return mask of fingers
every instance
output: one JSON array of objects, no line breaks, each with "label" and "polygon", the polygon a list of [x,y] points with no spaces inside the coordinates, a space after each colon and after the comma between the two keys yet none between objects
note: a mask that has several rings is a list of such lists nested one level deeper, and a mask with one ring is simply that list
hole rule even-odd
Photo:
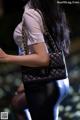
[{"label": "fingers", "polygon": [[0,47],[0,58],[5,58],[7,55]]}]

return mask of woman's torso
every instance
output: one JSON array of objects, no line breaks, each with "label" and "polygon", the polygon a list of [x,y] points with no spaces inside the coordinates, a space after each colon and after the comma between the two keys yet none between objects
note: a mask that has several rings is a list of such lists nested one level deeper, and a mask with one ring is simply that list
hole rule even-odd
[{"label": "woman's torso", "polygon": [[[30,25],[32,23],[33,24],[33,28],[31,29],[35,30],[40,29],[40,32],[32,31],[31,33],[29,30],[28,38],[27,40],[26,38],[27,46],[28,44],[29,54],[30,54],[34,53],[33,46],[32,45],[37,43],[44,42],[45,44],[46,49],[47,53],[48,51],[44,38],[43,33],[44,33],[44,29],[42,19],[39,13],[35,10],[30,7],[30,3],[29,3],[25,5],[25,9],[23,15],[21,23],[18,24],[14,31],[14,32],[13,36],[15,41],[18,46],[19,50],[19,55],[23,55],[24,53],[24,48],[22,40],[22,27],[24,19],[25,17],[29,23]],[[26,31],[27,33],[28,29],[25,25],[25,33]]]}]

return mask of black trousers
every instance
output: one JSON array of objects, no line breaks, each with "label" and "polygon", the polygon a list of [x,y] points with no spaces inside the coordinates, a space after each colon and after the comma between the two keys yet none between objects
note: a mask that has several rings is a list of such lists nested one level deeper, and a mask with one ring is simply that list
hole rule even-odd
[{"label": "black trousers", "polygon": [[54,107],[58,99],[59,95],[59,89],[56,82],[44,83],[38,83],[40,84],[36,83],[28,84],[25,82],[24,84],[26,96],[28,105],[28,108],[30,112],[32,120],[54,120],[54,115],[53,113]]}]

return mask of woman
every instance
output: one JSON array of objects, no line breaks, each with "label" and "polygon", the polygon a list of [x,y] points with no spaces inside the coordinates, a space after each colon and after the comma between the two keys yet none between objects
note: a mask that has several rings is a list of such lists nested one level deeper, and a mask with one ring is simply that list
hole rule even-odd
[{"label": "woman", "polygon": [[[38,0],[27,0],[26,3],[24,13],[22,19],[23,22],[23,18],[25,21],[26,34],[28,31],[28,39],[27,43],[29,51],[27,56],[23,53],[25,53],[22,41],[22,21],[18,26],[15,30],[14,34],[14,38],[19,48],[19,55],[9,55],[5,53],[1,48],[0,51],[0,62],[13,63],[21,65],[21,66],[34,67],[48,66],[49,64],[49,56],[47,46],[44,39],[43,35],[45,30],[44,29],[43,22],[41,14],[43,15],[45,22],[48,28],[52,31],[53,31],[53,26],[55,29],[55,34],[56,38],[58,37],[59,33],[58,34],[56,27],[57,29],[56,23],[60,23],[62,14],[62,12],[58,6],[56,1],[54,0],[48,1],[50,0],[42,0],[44,1]],[[58,80],[54,82],[54,81],[43,84],[36,84],[38,83],[28,85],[25,81],[24,83],[25,91],[27,99],[28,106],[31,116],[32,120],[58,120],[58,111],[60,102],[61,102],[65,95],[67,95],[69,88],[69,84],[68,75],[67,78],[62,80]],[[61,38],[58,39],[60,40],[56,42],[61,42]],[[63,42],[65,42],[65,39],[63,39]],[[68,45],[67,43],[67,49],[68,47],[69,43]],[[40,13],[38,12],[39,10],[40,12]],[[63,30],[62,33],[63,35]],[[64,59],[65,61],[65,56]],[[66,27],[66,24],[65,25]]]}]

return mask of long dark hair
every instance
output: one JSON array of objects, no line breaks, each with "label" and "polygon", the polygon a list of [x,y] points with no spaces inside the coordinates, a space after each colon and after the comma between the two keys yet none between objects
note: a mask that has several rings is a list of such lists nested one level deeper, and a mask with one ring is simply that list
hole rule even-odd
[{"label": "long dark hair", "polygon": [[59,11],[59,7],[56,1],[57,0],[49,0],[51,1],[47,0],[31,0],[31,3],[35,10],[36,9],[40,9],[45,19],[45,21],[48,26],[53,26],[54,25],[56,21],[60,22],[60,16]]},{"label": "long dark hair", "polygon": [[[64,50],[65,52],[68,51],[69,45],[70,44],[69,37],[68,26],[66,20],[65,14],[64,13],[60,7],[58,3],[57,5],[57,0],[30,0],[31,3],[31,7],[32,5],[33,9],[37,10],[38,9],[42,12],[45,22],[48,28],[52,35],[53,31],[54,32],[54,36],[53,36],[57,43],[63,43],[62,44],[62,45],[60,44],[60,46],[62,46]],[[28,2],[29,0],[24,0]],[[64,33],[67,32],[67,34]]]}]

